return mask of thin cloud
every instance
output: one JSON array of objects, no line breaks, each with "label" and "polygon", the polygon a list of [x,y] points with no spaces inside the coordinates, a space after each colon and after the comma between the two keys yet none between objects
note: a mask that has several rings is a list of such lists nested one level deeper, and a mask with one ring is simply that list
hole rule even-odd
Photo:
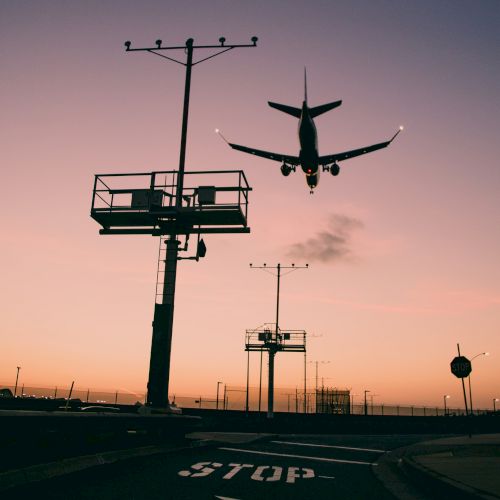
[{"label": "thin cloud", "polygon": [[365,226],[361,220],[340,214],[331,214],[328,221],[327,229],[319,232],[313,237],[304,242],[292,244],[288,247],[287,256],[292,258],[304,260],[311,262],[334,263],[342,261],[356,261],[356,256],[352,248],[352,234]]}]

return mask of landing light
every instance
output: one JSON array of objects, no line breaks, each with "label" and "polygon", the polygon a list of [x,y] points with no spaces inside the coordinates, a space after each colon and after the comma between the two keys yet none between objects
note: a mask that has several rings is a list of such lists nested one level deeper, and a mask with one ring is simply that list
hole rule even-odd
[{"label": "landing light", "polygon": [[399,128],[400,131],[404,130],[404,126],[401,125]]}]

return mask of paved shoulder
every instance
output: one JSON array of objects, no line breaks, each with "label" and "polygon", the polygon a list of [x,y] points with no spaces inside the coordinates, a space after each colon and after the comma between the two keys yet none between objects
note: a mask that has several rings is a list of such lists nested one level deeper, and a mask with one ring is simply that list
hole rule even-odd
[{"label": "paved shoulder", "polygon": [[421,498],[452,498],[456,499],[469,498],[500,499],[500,434],[493,435],[458,436],[421,442],[395,451],[391,457],[380,460],[378,472],[382,481],[398,498],[407,500]]}]

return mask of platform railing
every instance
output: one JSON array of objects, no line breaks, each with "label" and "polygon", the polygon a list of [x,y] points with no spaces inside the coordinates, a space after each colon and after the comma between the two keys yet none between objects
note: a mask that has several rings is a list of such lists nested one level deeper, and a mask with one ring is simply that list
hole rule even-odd
[{"label": "platform railing", "polygon": [[[149,173],[103,174],[97,174],[95,178],[92,203],[92,210],[103,208],[108,208],[112,209],[130,207],[129,203],[116,202],[115,197],[121,194],[130,195],[137,191],[148,190],[152,191],[161,190],[169,201],[168,206],[172,205],[171,200],[175,199],[175,193],[177,181],[177,171],[158,171]],[[215,205],[227,205],[248,206],[248,193],[251,189],[243,171],[235,170],[228,171],[198,171],[186,172],[182,197],[182,206],[189,206],[190,202],[197,192],[200,186],[214,186],[217,193],[236,193],[233,199],[224,198],[223,202],[216,202]],[[101,206],[97,205],[99,200],[103,202]]]},{"label": "platform railing", "polygon": [[222,171],[209,170],[186,172],[180,201],[176,197],[178,171],[158,171],[146,173],[100,174],[95,176],[91,208],[91,215],[108,231],[115,226],[130,227],[120,232],[138,232],[133,228],[140,228],[141,234],[148,231],[147,227],[161,227],[165,220],[169,220],[169,226],[175,231],[176,224],[180,227],[191,224],[205,226],[205,232],[248,232],[247,223],[249,196],[250,187],[243,171],[237,170],[226,170]]}]

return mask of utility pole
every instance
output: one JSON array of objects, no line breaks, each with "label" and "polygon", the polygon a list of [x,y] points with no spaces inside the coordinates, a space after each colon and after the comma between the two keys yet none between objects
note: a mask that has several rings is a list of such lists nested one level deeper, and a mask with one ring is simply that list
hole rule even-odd
[{"label": "utility pole", "polygon": [[[174,305],[179,242],[177,238],[177,232],[173,230],[166,241],[166,248],[165,268],[162,299],[162,304],[155,303],[152,342],[148,383],[147,404],[156,407],[168,407],[168,397]],[[175,204],[177,210],[182,210],[182,197],[183,193],[189,105],[192,67],[198,64],[235,48],[250,47],[255,47],[258,38],[254,36],[251,44],[234,44],[226,45],[224,37],[219,38],[219,45],[194,45],[194,40],[190,37],[182,46],[164,46],[161,39],[156,40],[156,47],[131,48],[131,41],[125,41],[126,52],[148,52],[186,67],[181,139],[179,161],[179,168],[177,176]],[[193,57],[195,49],[221,49],[218,51],[193,63]],[[185,62],[176,59],[165,55],[163,51],[183,51],[186,55]]]},{"label": "utility pole", "polygon": [[269,267],[265,264],[262,266],[254,266],[250,263],[250,267],[254,269],[261,269],[274,274],[271,270],[276,270],[277,283],[276,304],[276,316],[275,331],[267,343],[269,371],[268,392],[268,407],[267,418],[273,418],[274,413],[274,359],[277,352],[282,349],[281,342],[281,335],[279,332],[279,318],[280,292],[281,270],[286,270],[286,275],[298,269],[308,269],[308,263],[304,266],[296,266],[293,264],[290,266],[282,266],[279,262],[276,266]]},{"label": "utility pole", "polygon": [[318,391],[318,366],[320,363],[323,364],[328,364],[331,362],[329,361],[309,361],[309,363],[315,363],[315,398],[316,412],[317,410],[317,403],[318,395],[317,397]]},{"label": "utility pole", "polygon": [[218,381],[217,383],[217,387],[216,404],[216,410],[220,409],[219,408],[219,385],[223,383],[224,382]]},{"label": "utility pole", "polygon": [[258,409],[259,415],[261,411],[261,406],[262,386],[262,349],[260,352],[260,365],[259,384],[259,392]]},{"label": "utility pole", "polygon": [[20,366],[17,366],[17,370],[15,386],[14,391],[14,397],[16,397],[17,393],[18,380],[19,376],[19,372],[21,368]]},{"label": "utility pole", "polygon": [[367,393],[372,391],[368,390],[364,390],[364,414],[365,416],[368,415],[367,398]]},{"label": "utility pole", "polygon": [[248,415],[249,409],[249,369],[250,355],[250,351],[247,351],[247,365],[246,384],[246,397],[245,410],[247,415]]}]

